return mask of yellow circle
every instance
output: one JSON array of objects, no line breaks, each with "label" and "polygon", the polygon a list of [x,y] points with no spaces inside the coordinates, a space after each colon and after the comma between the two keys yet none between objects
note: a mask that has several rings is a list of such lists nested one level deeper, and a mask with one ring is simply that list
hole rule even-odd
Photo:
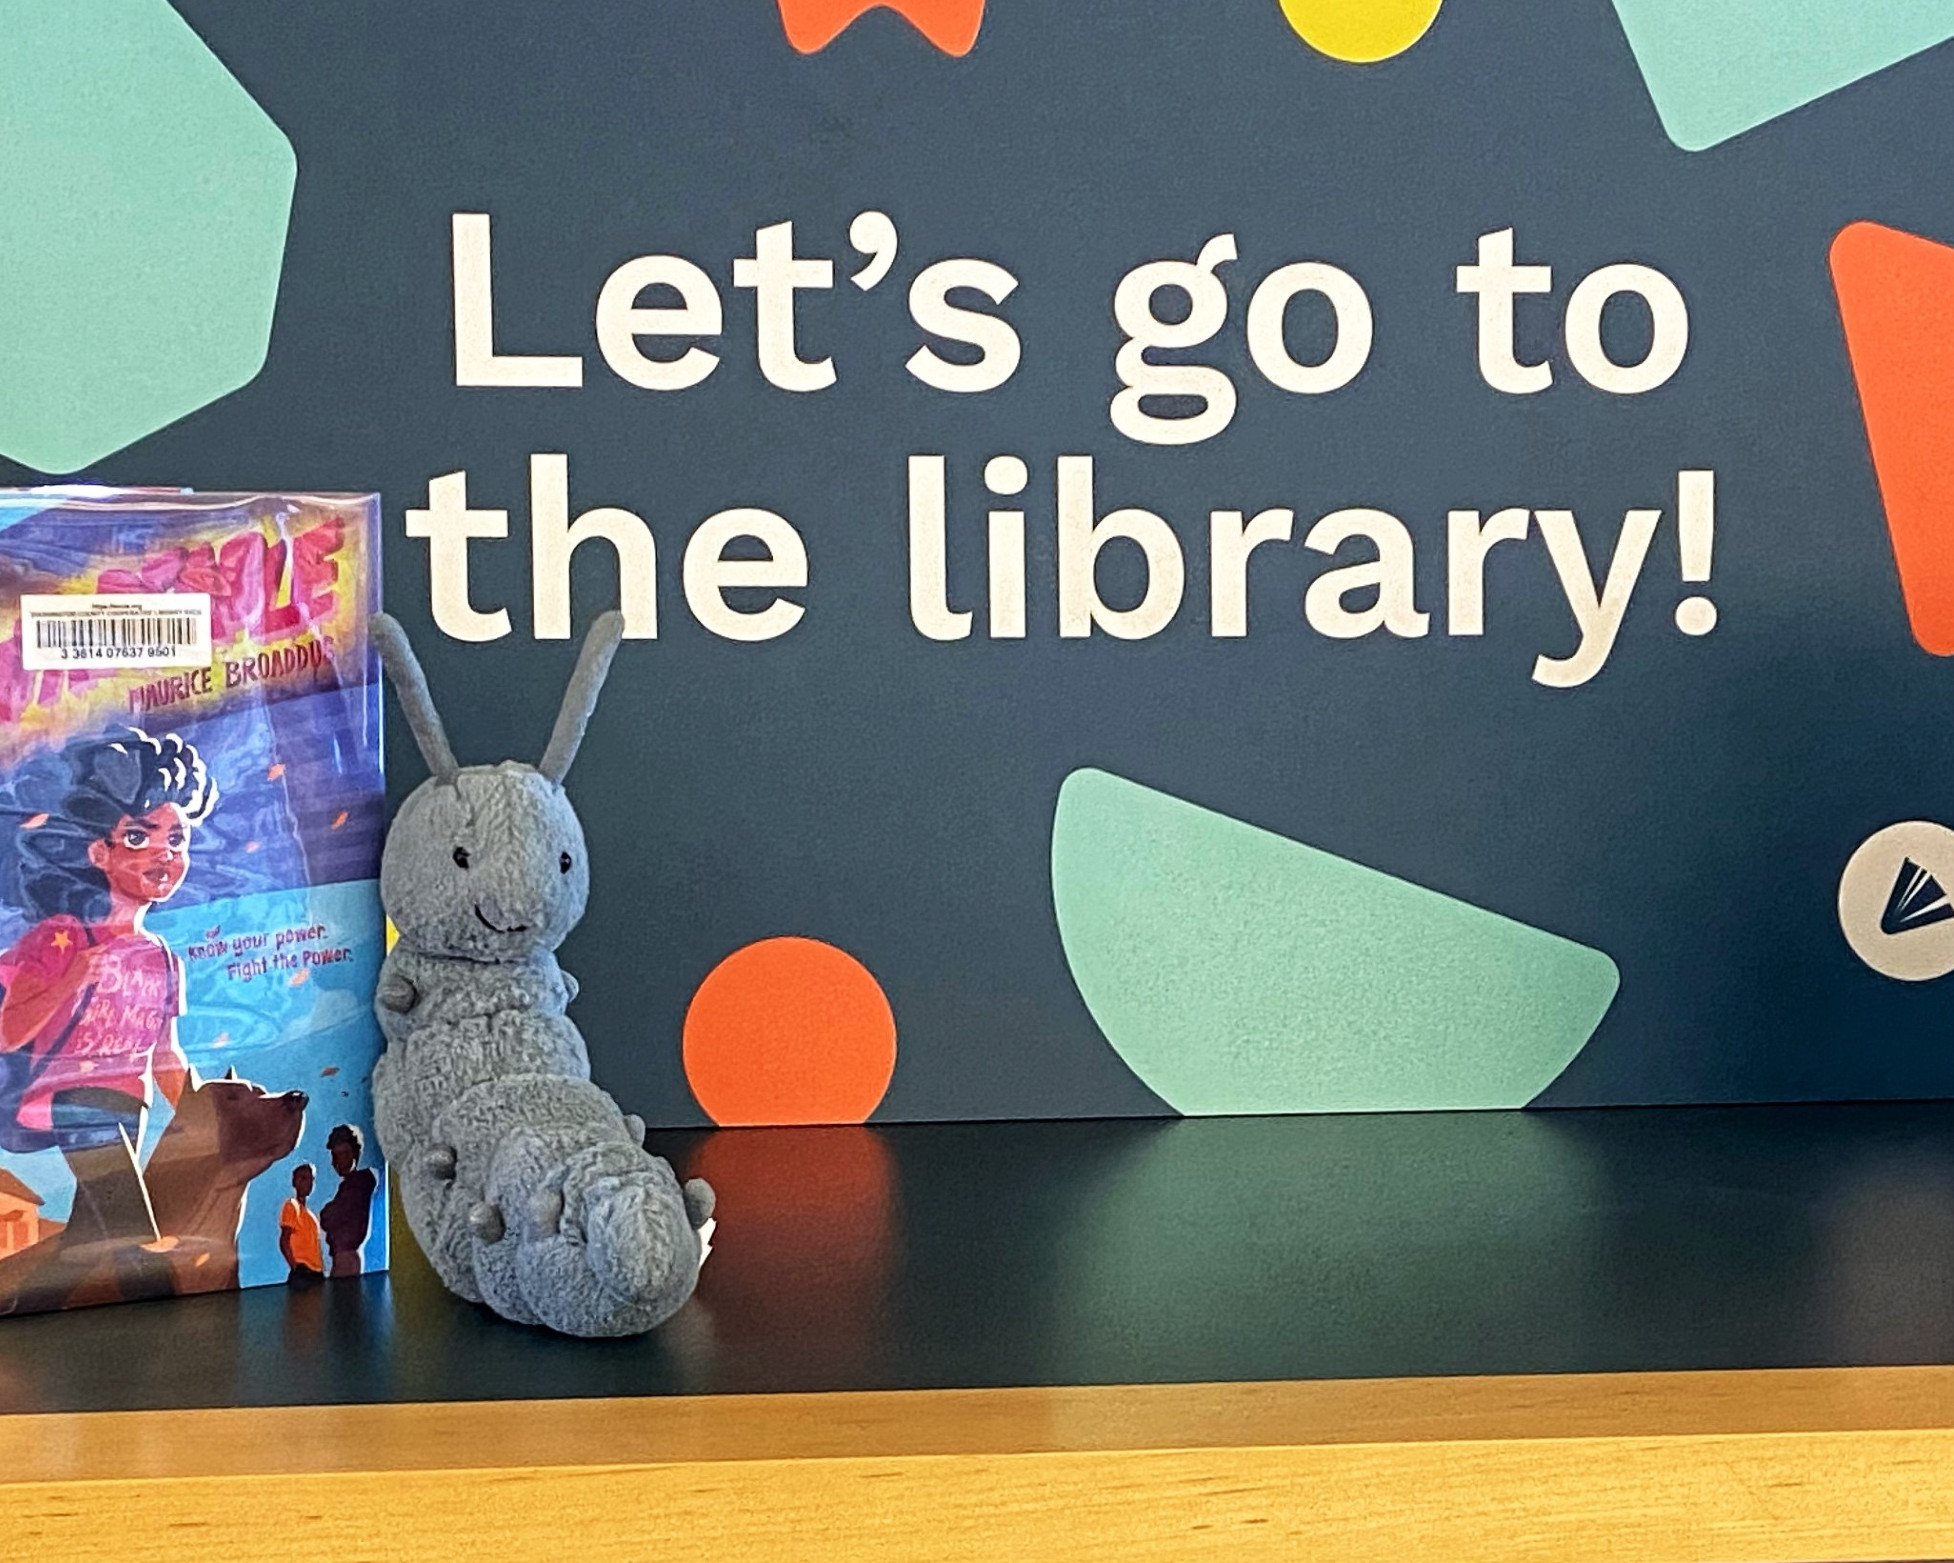
[{"label": "yellow circle", "polygon": [[1283,12],[1296,33],[1313,48],[1330,57],[1352,63],[1373,63],[1405,52],[1426,33],[1444,0],[1280,0]]}]

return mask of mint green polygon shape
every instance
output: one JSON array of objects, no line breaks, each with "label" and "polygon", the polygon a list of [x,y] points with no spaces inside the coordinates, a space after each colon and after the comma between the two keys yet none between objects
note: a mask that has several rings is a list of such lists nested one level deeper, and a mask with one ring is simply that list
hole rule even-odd
[{"label": "mint green polygon shape", "polygon": [[44,473],[71,474],[247,384],[266,360],[283,258],[297,161],[285,136],[166,0],[0,0],[0,455]]},{"label": "mint green polygon shape", "polygon": [[1683,150],[1704,150],[1954,37],[1954,4],[1948,0],[1612,0],[1667,135]]},{"label": "mint green polygon shape", "polygon": [[1104,772],[1071,772],[1061,787],[1053,827],[1051,866],[1056,921],[1073,979],[1100,1031],[1143,1082],[1180,1114],[1201,1115],[1521,1107],[1564,1071],[1599,1026],[1619,987],[1618,968],[1602,952]]}]

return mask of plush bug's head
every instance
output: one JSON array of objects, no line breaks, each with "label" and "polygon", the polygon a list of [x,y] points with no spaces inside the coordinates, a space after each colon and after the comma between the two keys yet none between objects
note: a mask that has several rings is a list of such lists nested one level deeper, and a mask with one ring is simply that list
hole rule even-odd
[{"label": "plush bug's head", "polygon": [[556,949],[584,914],[590,883],[582,828],[563,786],[622,635],[622,616],[614,612],[599,617],[587,637],[541,762],[459,767],[421,669],[401,625],[383,613],[372,620],[373,637],[431,775],[406,798],[391,825],[381,857],[381,899],[405,946],[421,954],[491,963],[516,962]]}]

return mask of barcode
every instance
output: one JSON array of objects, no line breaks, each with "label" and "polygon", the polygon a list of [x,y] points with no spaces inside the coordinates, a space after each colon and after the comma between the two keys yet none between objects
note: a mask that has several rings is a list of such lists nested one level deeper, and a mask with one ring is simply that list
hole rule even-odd
[{"label": "barcode", "polygon": [[205,593],[96,595],[23,595],[20,601],[22,664],[27,669],[100,669],[207,665],[211,656],[210,599]]},{"label": "barcode", "polygon": [[68,617],[37,620],[34,625],[36,648],[83,652],[135,650],[149,653],[166,652],[195,644],[199,637],[199,620],[188,614],[103,617]]}]

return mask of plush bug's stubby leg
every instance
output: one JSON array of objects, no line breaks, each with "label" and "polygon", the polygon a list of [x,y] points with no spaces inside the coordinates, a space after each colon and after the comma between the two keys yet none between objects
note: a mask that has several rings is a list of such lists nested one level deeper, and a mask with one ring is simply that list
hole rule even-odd
[{"label": "plush bug's stubby leg", "polygon": [[383,976],[376,993],[377,1003],[389,1012],[398,1015],[409,1014],[415,1007],[420,996],[413,983],[399,972],[389,972]]},{"label": "plush bug's stubby leg", "polygon": [[560,1189],[544,1189],[532,1195],[526,1203],[524,1237],[533,1240],[546,1239],[558,1234],[564,1210],[564,1199]]}]

